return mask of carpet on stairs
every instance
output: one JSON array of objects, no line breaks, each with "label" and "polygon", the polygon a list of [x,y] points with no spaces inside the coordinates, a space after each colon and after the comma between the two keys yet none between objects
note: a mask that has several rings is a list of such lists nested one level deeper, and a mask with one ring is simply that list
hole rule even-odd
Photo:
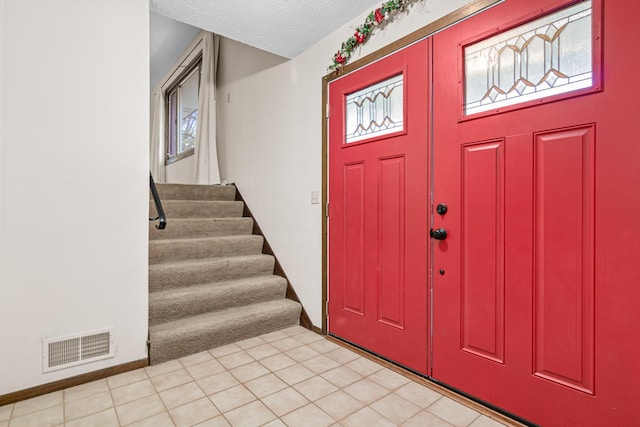
[{"label": "carpet on stairs", "polygon": [[[206,185],[156,184],[167,218],[167,229],[157,230],[151,223],[149,229],[149,354],[151,364],[156,364],[298,324],[302,307],[298,302],[286,299],[287,280],[274,274],[274,257],[262,253],[264,238],[252,234],[253,219],[242,216],[244,204],[235,200],[235,186]],[[155,213],[155,206],[150,201],[150,212]]]}]

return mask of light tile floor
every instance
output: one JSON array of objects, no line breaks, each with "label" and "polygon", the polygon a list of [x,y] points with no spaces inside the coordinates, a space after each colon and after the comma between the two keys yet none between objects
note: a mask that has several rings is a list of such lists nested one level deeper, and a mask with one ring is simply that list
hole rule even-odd
[{"label": "light tile floor", "polygon": [[204,427],[233,426],[373,427],[380,426],[429,427],[469,426],[474,427],[499,427],[503,425],[455,401],[301,327],[297,326],[176,360],[114,376],[101,380],[0,407],[0,427],[31,427],[62,426],[75,427],[148,426],[153,427],[176,426],[199,426]]}]

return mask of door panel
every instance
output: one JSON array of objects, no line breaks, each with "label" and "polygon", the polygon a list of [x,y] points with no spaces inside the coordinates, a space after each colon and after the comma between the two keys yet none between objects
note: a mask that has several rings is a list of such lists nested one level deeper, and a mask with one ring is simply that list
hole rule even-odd
[{"label": "door panel", "polygon": [[[447,229],[447,240],[434,242],[433,270],[446,272],[433,278],[433,378],[523,418],[544,425],[634,425],[640,417],[640,410],[633,397],[640,388],[638,324],[640,317],[636,304],[640,300],[638,250],[640,203],[637,190],[640,180],[640,144],[635,143],[633,122],[627,118],[639,93],[633,84],[635,63],[623,46],[632,36],[633,18],[640,10],[638,3],[625,9],[613,2],[593,2],[592,38],[594,57],[593,86],[557,97],[545,97],[519,105],[488,109],[469,117],[464,115],[464,48],[470,43],[561,8],[570,2],[546,1],[535,5],[525,0],[510,0],[433,36],[434,108],[434,203],[447,203],[448,213],[434,216],[434,226]],[[516,41],[505,59],[515,51],[545,52],[537,44],[549,43],[549,62],[554,64],[555,40],[575,34],[558,32],[561,36],[535,38],[528,46]],[[518,80],[505,73],[489,91],[499,99],[502,84]],[[605,73],[601,82],[599,65],[601,45]]]},{"label": "door panel", "polygon": [[461,273],[462,347],[465,351],[502,363],[504,356],[504,144],[504,140],[462,146],[462,186],[461,190],[463,201],[461,244],[461,264],[464,268]]},{"label": "door panel", "polygon": [[430,44],[428,40],[405,49],[331,83],[329,87],[330,114],[329,125],[329,302],[328,332],[418,372],[427,373],[427,282],[428,260],[427,199],[428,195],[427,144],[428,95]]},{"label": "door panel", "polygon": [[534,135],[534,171],[535,177],[534,198],[535,262],[534,273],[534,375],[593,394],[594,277],[594,125],[584,127],[560,130]]}]

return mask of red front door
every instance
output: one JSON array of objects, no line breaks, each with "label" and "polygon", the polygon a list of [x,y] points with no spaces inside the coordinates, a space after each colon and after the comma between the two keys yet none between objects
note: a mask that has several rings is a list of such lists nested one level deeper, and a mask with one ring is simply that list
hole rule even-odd
[{"label": "red front door", "polygon": [[[638,266],[640,227],[640,144],[635,133],[635,107],[640,93],[635,76],[638,62],[631,46],[638,37],[636,18],[640,10],[638,2],[593,1],[591,12],[566,13],[550,26],[525,28],[521,36],[477,48],[476,61],[488,63],[484,80],[473,89],[465,78],[472,73],[470,61],[465,74],[465,55],[493,35],[523,25],[564,6],[570,2],[510,0],[434,36],[434,204],[445,203],[449,209],[444,215],[434,214],[434,226],[447,229],[447,238],[434,243],[433,261],[434,271],[433,378],[530,421],[544,425],[597,426],[637,425],[640,415],[637,399],[640,388],[640,308],[640,270]],[[555,82],[592,64],[593,84],[561,96],[554,93],[513,105],[499,100],[553,87]],[[487,97],[475,106],[463,104],[478,95],[486,82]],[[573,53],[586,46],[592,48],[591,64]],[[494,98],[497,107],[481,108]]]},{"label": "red front door", "polygon": [[427,342],[428,198],[427,165],[428,75],[429,41],[424,41],[335,81],[329,85],[330,114],[329,125],[329,294],[328,332],[418,372],[427,373]]}]

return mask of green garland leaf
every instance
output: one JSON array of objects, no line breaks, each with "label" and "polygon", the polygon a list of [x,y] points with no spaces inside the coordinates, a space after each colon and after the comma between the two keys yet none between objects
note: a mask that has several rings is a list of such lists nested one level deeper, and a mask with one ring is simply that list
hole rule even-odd
[{"label": "green garland leaf", "polygon": [[[332,59],[332,64],[328,67],[330,71],[337,71],[345,64],[352,54],[353,50],[360,45],[365,43],[370,37],[376,27],[381,26],[396,16],[399,12],[404,11],[409,4],[419,0],[389,0],[382,3],[380,7],[368,14],[363,24],[355,29],[355,34],[341,44],[341,48],[335,53]],[[360,44],[354,35],[358,34],[362,38]]]}]

